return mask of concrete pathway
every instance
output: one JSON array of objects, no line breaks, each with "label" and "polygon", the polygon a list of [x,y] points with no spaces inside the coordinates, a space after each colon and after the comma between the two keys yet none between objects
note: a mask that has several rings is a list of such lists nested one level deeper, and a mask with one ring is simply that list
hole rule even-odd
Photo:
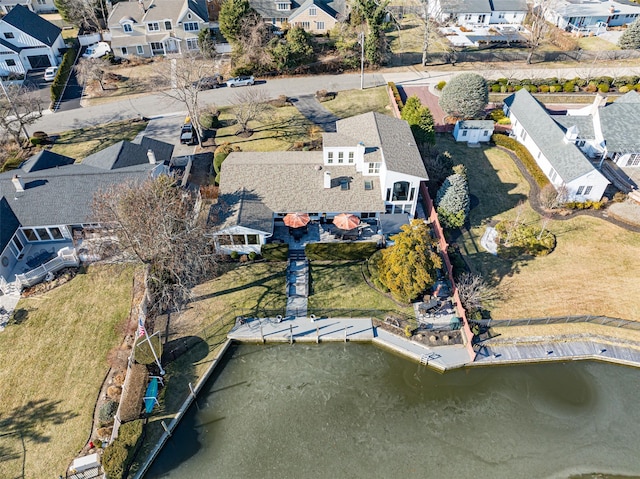
[{"label": "concrete pathway", "polygon": [[497,244],[496,240],[498,236],[497,230],[493,227],[487,227],[482,237],[480,242],[484,249],[493,255],[497,255]]},{"label": "concrete pathway", "polygon": [[12,282],[9,287],[10,289],[7,294],[0,295],[0,332],[4,331],[21,297],[20,289]]},{"label": "concrete pathway", "polygon": [[577,340],[552,340],[526,343],[526,338],[522,338],[522,341],[498,342],[486,341],[478,351],[475,361],[470,365],[475,366],[546,361],[591,360],[598,360],[640,367],[640,349],[620,344],[611,344],[603,340],[597,339],[593,341]]},{"label": "concrete pathway", "polygon": [[327,109],[316,99],[314,95],[300,95],[294,103],[294,104],[303,116],[313,123],[322,127],[325,132],[336,132],[336,122],[340,119]]}]

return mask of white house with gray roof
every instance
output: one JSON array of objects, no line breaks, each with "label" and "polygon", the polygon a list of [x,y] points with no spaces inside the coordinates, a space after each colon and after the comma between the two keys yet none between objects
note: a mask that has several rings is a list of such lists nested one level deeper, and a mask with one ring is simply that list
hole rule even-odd
[{"label": "white house with gray roof", "polygon": [[323,133],[323,151],[299,152],[235,152],[230,154],[221,166],[220,187],[220,206],[215,214],[217,223],[222,225],[214,235],[221,251],[260,252],[261,247],[274,233],[274,222],[279,221],[288,213],[301,212],[309,214],[312,220],[321,221],[329,220],[341,213],[351,213],[363,219],[379,219],[386,215],[408,214],[411,218],[415,215],[420,183],[429,179],[412,133],[406,121],[377,113],[372,112],[337,121],[335,133]]},{"label": "white house with gray roof", "polygon": [[299,26],[310,32],[319,34],[328,32],[335,26],[337,22],[346,18],[348,14],[348,4],[345,0],[250,0],[251,7],[258,12],[265,22],[269,23],[276,27],[280,28],[287,23],[293,26]]},{"label": "white house with gray roof", "polygon": [[510,118],[512,125],[512,135],[525,146],[556,190],[565,186],[569,201],[600,201],[609,182],[582,152],[576,126],[566,127],[555,121],[538,101],[524,88],[504,99],[504,112]]},{"label": "white house with gray roof", "polygon": [[66,48],[61,35],[61,29],[38,15],[22,5],[16,5],[5,16],[0,19],[0,76],[6,76],[11,73],[22,74],[32,69],[43,68],[59,65],[62,57],[62,49]]},{"label": "white house with gray roof", "polygon": [[498,24],[521,25],[527,13],[528,9],[526,0],[435,0],[429,3],[430,16],[442,24],[452,24],[464,26],[481,26]]},{"label": "white house with gray roof", "polygon": [[139,145],[123,141],[88,157],[79,165],[74,159],[44,150],[24,162],[18,169],[0,174],[0,290],[13,283],[15,289],[37,283],[49,273],[78,262],[78,255],[74,248],[73,233],[93,225],[91,207],[94,194],[100,189],[127,181],[142,181],[150,177],[167,171],[167,164],[171,157],[173,146],[159,141],[144,137]]},{"label": "white house with gray roof", "polygon": [[161,55],[194,52],[198,52],[198,36],[201,30],[209,28],[209,18],[206,0],[145,0],[140,2],[134,1],[122,1],[115,4],[108,17],[108,27],[111,34],[111,46],[115,55],[123,57],[134,56],[148,57]]},{"label": "white house with gray roof", "polygon": [[599,0],[546,0],[542,1],[538,0],[535,4],[537,8],[543,7],[546,20],[561,28],[569,31],[584,32],[592,30],[598,27],[613,27],[626,25],[636,20],[640,15],[640,5],[629,1]]}]

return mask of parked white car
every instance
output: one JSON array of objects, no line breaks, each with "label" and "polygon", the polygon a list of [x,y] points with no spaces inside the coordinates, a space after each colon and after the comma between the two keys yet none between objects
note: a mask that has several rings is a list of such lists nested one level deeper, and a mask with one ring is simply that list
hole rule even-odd
[{"label": "parked white car", "polygon": [[85,52],[82,56],[85,58],[100,58],[107,54],[111,52],[111,48],[109,44],[105,42],[99,42],[88,46]]},{"label": "parked white car", "polygon": [[253,76],[237,76],[239,77],[230,78],[230,79],[226,81],[227,86],[232,87],[241,86],[254,85],[255,81]]},{"label": "parked white car", "polygon": [[43,77],[45,81],[52,81],[54,80],[57,73],[59,67],[57,66],[51,66],[46,69]]}]

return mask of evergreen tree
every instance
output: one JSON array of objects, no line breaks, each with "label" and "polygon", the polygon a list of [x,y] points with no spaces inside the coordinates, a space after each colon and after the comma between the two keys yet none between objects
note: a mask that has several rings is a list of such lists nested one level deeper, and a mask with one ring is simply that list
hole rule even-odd
[{"label": "evergreen tree", "polygon": [[623,49],[640,49],[640,19],[637,19],[632,23],[628,26],[621,36],[618,42],[618,46]]},{"label": "evergreen tree", "polygon": [[443,89],[439,100],[439,104],[445,112],[452,117],[465,119],[476,118],[482,115],[488,102],[488,86],[486,80],[480,75],[473,73],[464,73],[454,77],[447,83]]},{"label": "evergreen tree", "polygon": [[438,192],[436,201],[438,214],[440,222],[447,228],[459,228],[463,226],[469,212],[470,204],[467,178],[462,174],[454,173],[445,180]]},{"label": "evergreen tree", "polygon": [[382,257],[379,267],[379,279],[390,291],[394,298],[407,303],[432,286],[436,278],[436,270],[442,266],[441,258],[436,251],[430,233],[428,225],[422,220],[412,220],[411,224],[402,226],[402,232],[391,237],[396,244],[382,251]]},{"label": "evergreen tree", "polygon": [[227,40],[231,43],[237,42],[242,32],[241,28],[242,26],[242,18],[248,15],[253,11],[251,8],[248,0],[225,0],[221,6],[219,16],[219,23],[220,31]]},{"label": "evergreen tree", "polygon": [[297,26],[292,28],[288,31],[284,40],[274,38],[271,43],[271,55],[278,71],[282,71],[310,63],[314,60],[314,56],[311,35],[302,28]]},{"label": "evergreen tree", "polygon": [[407,121],[410,126],[416,141],[420,143],[426,143],[431,145],[435,145],[435,127],[433,118],[428,107],[422,105],[417,96],[412,96],[407,99],[401,113],[401,118]]}]

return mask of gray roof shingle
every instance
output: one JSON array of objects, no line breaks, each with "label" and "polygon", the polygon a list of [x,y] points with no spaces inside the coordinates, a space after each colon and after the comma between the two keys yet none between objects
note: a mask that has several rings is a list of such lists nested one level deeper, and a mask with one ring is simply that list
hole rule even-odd
[{"label": "gray roof shingle", "polygon": [[366,148],[377,147],[382,149],[387,169],[393,171],[421,178],[428,179],[427,172],[421,160],[421,156],[410,128],[406,121],[375,112],[371,112],[336,121],[337,134],[354,139],[353,146],[362,141]]},{"label": "gray roof shingle", "polygon": [[507,97],[504,102],[548,160],[564,182],[569,182],[582,176],[595,169],[575,144],[564,142],[564,131],[548,114],[542,105],[524,88]]},{"label": "gray roof shingle", "polygon": [[528,12],[527,0],[489,0],[491,5],[492,11],[505,12]]},{"label": "gray roof shingle", "polygon": [[55,153],[49,150],[42,150],[42,151],[23,162],[19,167],[25,172],[34,172],[67,165],[75,163],[75,159]]},{"label": "gray roof shingle", "polygon": [[155,154],[157,163],[161,163],[170,159],[173,149],[173,145],[149,138],[143,137],[141,144],[138,144],[126,141],[121,141],[87,157],[82,162],[83,165],[90,166],[106,170],[110,170],[148,163],[149,162],[147,154],[148,149],[152,149]]},{"label": "gray roof shingle", "polygon": [[577,115],[552,115],[551,118],[565,131],[573,126],[578,127],[578,136],[582,139],[595,139],[595,134],[592,115],[579,116]]},{"label": "gray roof shingle", "polygon": [[459,127],[465,129],[485,129],[490,130],[494,128],[494,120],[459,120]]},{"label": "gray roof shingle", "polygon": [[52,46],[60,35],[62,30],[57,26],[49,22],[22,5],[16,5],[1,20],[19,29],[48,46]]},{"label": "gray roof shingle", "polygon": [[640,153],[640,95],[634,91],[630,91],[612,103],[600,108],[599,114],[602,132],[606,142],[607,150],[611,153],[615,152],[626,153]]},{"label": "gray roof shingle", "polygon": [[3,251],[20,225],[19,221],[12,210],[7,201],[3,196],[0,200],[0,251]]}]

